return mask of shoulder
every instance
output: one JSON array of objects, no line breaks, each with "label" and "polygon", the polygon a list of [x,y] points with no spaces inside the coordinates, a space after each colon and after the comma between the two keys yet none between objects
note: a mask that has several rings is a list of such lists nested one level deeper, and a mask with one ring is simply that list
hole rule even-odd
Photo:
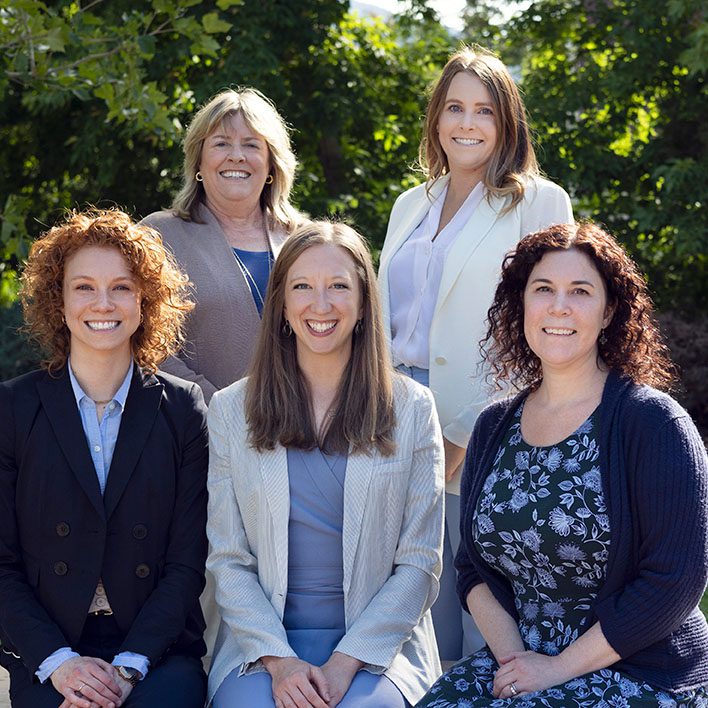
[{"label": "shoulder", "polygon": [[411,378],[395,370],[392,375],[393,377],[393,384],[394,404],[397,409],[414,408],[422,407],[427,408],[434,406],[434,401],[432,393],[430,389],[415,381]]},{"label": "shoulder", "polygon": [[[179,407],[190,410],[197,409],[204,415],[206,414],[206,408],[202,391],[198,384],[183,379],[163,371],[159,370],[151,377],[157,382],[163,386],[165,403],[168,406],[175,407]],[[150,377],[145,380],[149,381]]]},{"label": "shoulder", "polygon": [[34,389],[37,382],[49,376],[46,370],[38,369],[21,375],[5,381],[0,382],[0,389],[11,395],[15,392],[23,393]]},{"label": "shoulder", "polygon": [[247,387],[248,377],[244,377],[226,387],[215,392],[210,401],[209,406],[209,419],[211,420],[216,417],[234,424],[241,426],[245,419],[244,409]]},{"label": "shoulder", "polygon": [[44,370],[36,370],[0,383],[0,417],[10,416],[14,410],[14,416],[21,410],[37,405],[38,400],[37,383],[46,379],[50,375]]},{"label": "shoulder", "polygon": [[175,240],[179,241],[186,238],[199,226],[204,226],[181,218],[168,209],[150,214],[139,223],[150,227],[159,232],[163,239],[173,245]]},{"label": "shoulder", "polygon": [[154,228],[158,230],[162,227],[168,227],[173,226],[179,222],[183,222],[183,220],[175,215],[171,210],[161,210],[152,213],[142,219],[140,223]]},{"label": "shoulder", "polygon": [[689,413],[670,395],[647,385],[634,384],[625,380],[623,385],[618,391],[622,414],[620,419],[631,425],[640,425],[644,428],[657,428],[665,425],[677,419],[690,418]]},{"label": "shoulder", "polygon": [[560,186],[552,181],[540,176],[530,176],[525,180],[524,189],[524,201],[532,203],[538,200],[570,200],[567,192]]},{"label": "shoulder", "polygon": [[429,199],[426,189],[426,183],[422,183],[407,190],[398,196],[394,203],[393,212],[401,209],[408,208],[413,204],[416,204],[425,199]]}]

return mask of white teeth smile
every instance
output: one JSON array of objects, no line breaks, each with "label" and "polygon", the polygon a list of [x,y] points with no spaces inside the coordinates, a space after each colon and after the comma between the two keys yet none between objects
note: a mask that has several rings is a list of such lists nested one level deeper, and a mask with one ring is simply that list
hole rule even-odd
[{"label": "white teeth smile", "polygon": [[91,322],[86,322],[86,325],[91,329],[97,331],[102,331],[114,329],[119,325],[119,321],[93,321]]},{"label": "white teeth smile", "polygon": [[481,144],[482,140],[475,139],[457,138],[453,138],[454,142],[468,146]]},{"label": "white teeth smile", "polygon": [[575,330],[571,329],[557,328],[543,328],[543,331],[548,334],[566,336],[574,334]]},{"label": "white teeth smile", "polygon": [[249,173],[242,171],[230,170],[220,172],[221,176],[228,178],[246,179],[251,176]]},{"label": "white teeth smile", "polygon": [[328,331],[334,328],[338,321],[328,321],[324,322],[320,321],[307,321],[308,326],[313,330],[318,333],[323,333]]}]

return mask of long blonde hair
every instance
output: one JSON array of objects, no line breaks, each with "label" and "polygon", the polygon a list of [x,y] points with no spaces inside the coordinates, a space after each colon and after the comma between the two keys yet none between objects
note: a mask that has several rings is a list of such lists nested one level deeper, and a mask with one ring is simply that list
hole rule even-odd
[{"label": "long blonde hair", "polygon": [[[386,456],[394,452],[393,370],[386,340],[374,268],[366,242],[356,231],[341,222],[313,221],[302,225],[286,241],[272,270],[263,311],[263,319],[248,378],[245,407],[251,445],[258,450],[273,449],[276,444],[308,449],[318,446],[332,452],[345,453],[350,450],[369,452],[374,448]],[[319,434],[313,422],[308,386],[298,367],[295,336],[283,329],[286,278],[291,266],[307,248],[322,244],[334,245],[344,249],[354,261],[362,292],[363,316],[353,335],[352,352],[333,405],[334,414],[327,429]]]},{"label": "long blonde hair", "polygon": [[186,133],[184,141],[183,186],[175,197],[172,206],[173,212],[182,219],[198,221],[197,210],[205,195],[203,184],[194,178],[199,168],[204,140],[232,116],[241,114],[250,130],[263,137],[268,147],[272,184],[265,184],[261,197],[261,205],[270,221],[270,228],[280,227],[287,232],[291,231],[302,219],[297,210],[290,204],[289,199],[295,176],[297,161],[291,145],[286,124],[271,101],[253,87],[237,90],[229,89],[221,92],[214,97],[196,113]]},{"label": "long blonde hair", "polygon": [[478,77],[489,93],[493,105],[498,135],[497,143],[487,166],[483,181],[489,193],[501,197],[511,195],[510,209],[523,198],[525,184],[528,178],[540,174],[530,135],[524,103],[509,71],[500,59],[486,49],[476,46],[462,48],[451,56],[432,89],[426,112],[423,134],[419,150],[419,162],[425,173],[429,186],[449,171],[449,164],[438,135],[438,124],[452,79],[462,71]]}]

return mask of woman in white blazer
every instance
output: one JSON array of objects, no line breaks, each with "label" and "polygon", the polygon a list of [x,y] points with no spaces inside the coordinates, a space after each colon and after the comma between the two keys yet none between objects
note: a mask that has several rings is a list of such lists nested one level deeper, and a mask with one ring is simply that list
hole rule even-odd
[{"label": "woman in white blazer", "polygon": [[453,559],[459,544],[459,470],[476,418],[489,400],[478,344],[486,332],[484,320],[497,283],[502,257],[527,233],[555,223],[572,223],[573,217],[569,197],[562,188],[540,177],[521,98],[507,67],[492,54],[478,47],[461,49],[451,57],[433,88],[426,114],[420,157],[427,182],[402,194],[394,204],[380,261],[379,277],[385,325],[390,335],[394,365],[432,389],[444,436],[446,482],[446,531],[440,596],[432,611],[441,660],[454,661],[480,647],[482,639],[467,614],[462,612],[456,595]]},{"label": "woman in white blazer", "polygon": [[314,221],[298,229],[285,243],[272,272],[257,349],[250,376],[214,394],[209,411],[210,449],[208,534],[212,549],[207,563],[216,580],[216,598],[222,617],[209,678],[209,698],[215,706],[326,708],[402,708],[418,701],[441,671],[429,610],[438,592],[443,529],[443,461],[442,438],[430,391],[393,370],[383,328],[373,266],[365,241],[347,225]]}]

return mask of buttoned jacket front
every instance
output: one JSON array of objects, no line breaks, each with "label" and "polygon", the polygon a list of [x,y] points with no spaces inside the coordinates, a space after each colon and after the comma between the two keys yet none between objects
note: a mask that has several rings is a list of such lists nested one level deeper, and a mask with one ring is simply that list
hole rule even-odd
[{"label": "buttoned jacket front", "polygon": [[55,378],[39,370],[0,385],[0,630],[5,658],[15,653],[33,674],[43,660],[61,646],[76,647],[98,582],[101,578],[117,623],[126,635],[121,650],[147,655],[152,667],[169,651],[202,656],[204,621],[197,601],[203,586],[206,552],[206,473],[208,454],[204,400],[198,387],[165,374],[145,376],[135,367],[104,492],[102,497],[67,370]]},{"label": "buttoned jacket front", "polygon": [[[429,609],[437,595],[441,563],[443,500],[442,440],[430,392],[414,382],[396,375],[395,395],[396,427],[396,452],[389,458],[376,453],[348,455],[344,490],[343,549],[343,585],[346,631],[336,650],[361,659],[374,673],[384,673],[414,705],[441,672]],[[209,407],[210,451],[208,532],[211,550],[207,566],[216,579],[216,597],[222,617],[209,678],[209,699],[232,670],[244,672],[263,670],[260,656],[293,656],[282,622],[287,592],[289,499],[287,452],[282,446],[260,453],[249,446],[243,408],[246,379],[216,393]],[[419,606],[410,598],[423,597]]]},{"label": "buttoned jacket front", "polygon": [[[573,216],[569,198],[564,190],[548,180],[536,178],[527,183],[522,201],[512,209],[504,211],[511,198],[485,197],[464,226],[447,253],[429,335],[429,384],[433,393],[444,436],[459,447],[466,447],[478,415],[490,400],[489,388],[484,379],[479,344],[486,332],[486,318],[500,275],[503,258],[525,234],[556,223],[572,223]],[[390,317],[389,268],[392,257],[425,217],[432,203],[446,189],[448,175],[434,181],[427,195],[423,184],[401,194],[393,208],[380,261],[379,278],[386,331],[391,336]],[[447,491],[459,494],[459,475],[448,484]]]}]

